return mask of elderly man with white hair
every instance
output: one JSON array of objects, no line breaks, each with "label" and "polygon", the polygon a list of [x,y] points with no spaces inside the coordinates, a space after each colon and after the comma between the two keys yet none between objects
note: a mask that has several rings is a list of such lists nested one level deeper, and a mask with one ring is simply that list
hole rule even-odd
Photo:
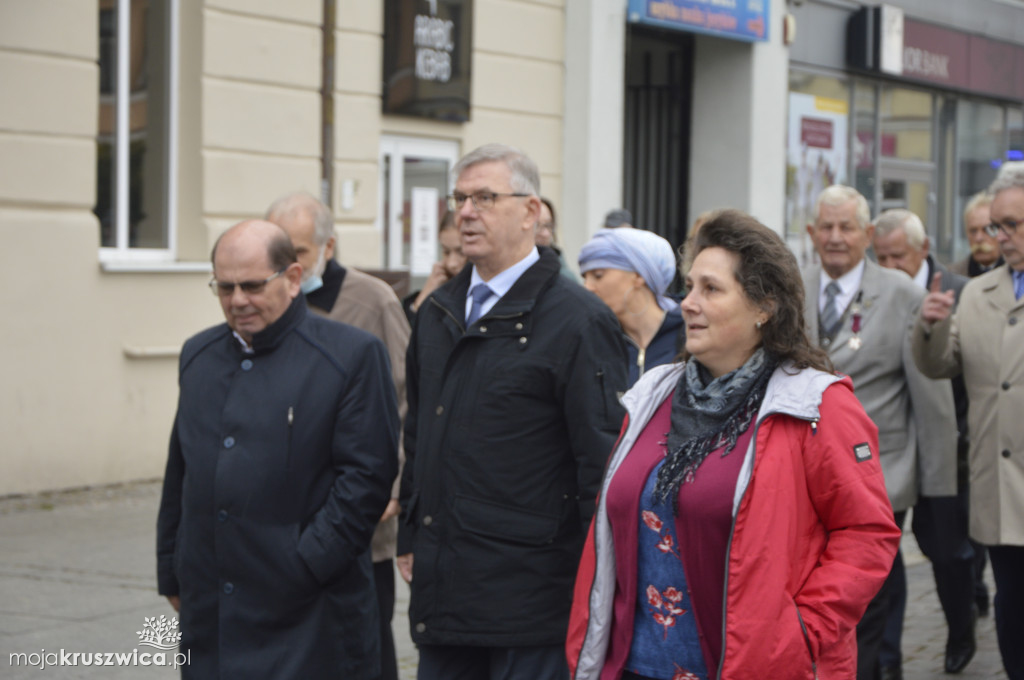
[{"label": "elderly man with white hair", "polygon": [[[880,267],[864,256],[875,232],[866,198],[852,187],[833,185],[820,192],[815,207],[815,222],[807,226],[821,263],[805,271],[805,313],[810,339],[825,349],[836,369],[852,378],[856,395],[879,430],[880,459],[896,523],[902,527],[907,512],[920,496],[956,495],[955,447],[956,437],[953,396],[948,383],[929,380],[915,368],[908,337],[925,291],[900,274]],[[879,656],[891,588],[890,578],[871,602],[858,627],[858,680],[882,677]]]},{"label": "elderly man with white hair", "polygon": [[[968,664],[976,651],[974,606],[976,583],[980,578],[976,556],[981,546],[972,545],[967,533],[967,398],[962,379],[956,378],[952,382],[958,429],[957,452],[957,496],[920,496],[914,508],[912,528],[922,550],[931,561],[938,595],[948,627],[944,666],[947,673],[959,673]],[[919,216],[907,209],[889,209],[876,218],[872,245],[879,263],[884,268],[903,270],[925,291],[934,276],[939,276],[942,290],[953,290],[957,298],[968,279],[951,272],[929,254],[929,240]],[[907,592],[902,554],[898,554],[893,568],[894,580],[890,596],[889,613],[881,654],[882,667],[898,678],[901,662],[900,646]]]}]

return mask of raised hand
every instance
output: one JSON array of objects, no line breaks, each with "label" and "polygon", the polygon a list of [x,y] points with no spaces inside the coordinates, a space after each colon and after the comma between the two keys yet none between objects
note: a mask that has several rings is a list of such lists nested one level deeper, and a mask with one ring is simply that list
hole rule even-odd
[{"label": "raised hand", "polygon": [[921,317],[924,321],[930,324],[942,321],[950,316],[955,302],[955,295],[953,290],[941,291],[941,273],[936,273],[933,277],[930,285],[929,292],[922,304]]}]

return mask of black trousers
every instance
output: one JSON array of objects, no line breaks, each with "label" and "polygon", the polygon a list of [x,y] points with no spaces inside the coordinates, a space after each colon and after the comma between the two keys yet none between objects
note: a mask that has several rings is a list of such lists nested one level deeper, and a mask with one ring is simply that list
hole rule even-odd
[{"label": "black trousers", "polygon": [[994,602],[995,622],[1001,657],[1009,680],[1024,680],[1024,546],[988,546],[989,560],[992,567],[996,590]]},{"label": "black trousers", "polygon": [[391,558],[378,562],[374,562],[374,577],[378,604],[380,613],[381,669],[380,680],[398,680],[398,674],[395,645],[392,627],[392,623],[395,601],[395,587],[394,562]]},{"label": "black trousers", "polygon": [[[878,592],[870,602],[856,629],[858,658],[857,659],[857,680],[877,680],[880,676],[880,653],[889,607],[889,603],[894,580],[892,567],[890,573]],[[894,512],[895,523],[902,529],[907,511]]]},{"label": "black trousers", "polygon": [[564,644],[521,647],[492,647],[425,645],[419,646],[419,662],[417,680],[565,680],[569,674]]},{"label": "black trousers", "polygon": [[[921,497],[913,510],[912,529],[922,552],[931,562],[936,591],[946,619],[948,633],[947,642],[955,644],[968,640],[972,634],[974,617],[976,554],[967,533],[967,489],[961,489],[961,493],[954,497]],[[907,597],[907,585],[902,553],[899,553],[894,564],[887,617],[880,654],[880,665],[884,667],[901,667],[901,641]]]}]

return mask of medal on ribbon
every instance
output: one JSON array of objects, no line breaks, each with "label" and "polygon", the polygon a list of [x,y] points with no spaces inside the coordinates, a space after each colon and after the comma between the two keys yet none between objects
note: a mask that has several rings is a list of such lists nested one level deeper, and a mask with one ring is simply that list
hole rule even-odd
[{"label": "medal on ribbon", "polygon": [[853,335],[848,341],[848,345],[851,350],[856,351],[860,349],[863,343],[862,339],[859,335],[862,325],[862,315],[863,311],[861,304],[862,292],[859,292],[855,300],[851,309],[851,328]]}]

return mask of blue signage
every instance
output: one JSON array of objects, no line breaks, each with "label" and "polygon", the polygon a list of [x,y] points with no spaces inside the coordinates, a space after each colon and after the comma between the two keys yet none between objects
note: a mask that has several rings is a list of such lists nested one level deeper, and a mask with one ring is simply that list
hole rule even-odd
[{"label": "blue signage", "polygon": [[766,41],[768,37],[768,17],[770,0],[629,0],[627,15],[630,22],[678,30],[696,32],[745,41]]}]

